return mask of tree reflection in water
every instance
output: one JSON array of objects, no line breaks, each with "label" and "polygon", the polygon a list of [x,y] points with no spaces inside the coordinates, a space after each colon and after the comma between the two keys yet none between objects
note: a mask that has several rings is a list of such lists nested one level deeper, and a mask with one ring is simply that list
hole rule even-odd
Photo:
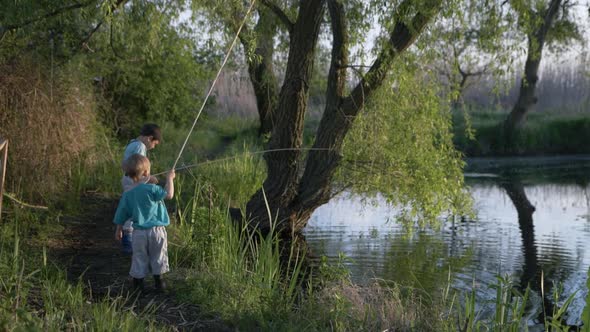
[{"label": "tree reflection in water", "polygon": [[400,233],[395,235],[391,242],[397,244],[385,254],[383,274],[396,283],[404,286],[420,290],[430,298],[441,293],[440,290],[448,286],[449,280],[449,273],[459,271],[469,265],[472,259],[471,250],[467,249],[459,255],[452,253],[452,248],[440,237],[424,231],[419,231],[409,236],[405,236]]},{"label": "tree reflection in water", "polygon": [[528,287],[542,298],[543,304],[537,317],[538,322],[544,322],[554,311],[556,304],[552,301],[550,297],[554,284],[546,281],[552,280],[552,271],[561,270],[565,270],[552,265],[547,271],[540,264],[538,258],[538,252],[535,240],[534,222],[533,215],[536,210],[535,206],[529,201],[521,181],[516,176],[510,176],[501,181],[500,185],[506,192],[517,212],[518,218],[518,222],[521,233],[524,264],[518,287],[522,293]]}]

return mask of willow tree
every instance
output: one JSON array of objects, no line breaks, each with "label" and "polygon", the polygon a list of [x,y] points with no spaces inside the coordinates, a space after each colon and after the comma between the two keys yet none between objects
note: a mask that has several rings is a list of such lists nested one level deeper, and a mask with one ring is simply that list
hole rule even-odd
[{"label": "willow tree", "polygon": [[[280,39],[284,39],[293,24],[289,16],[290,9],[294,8],[294,1],[287,1],[288,8],[283,9],[270,0],[260,0],[253,13],[248,17],[246,16],[250,3],[243,1],[193,0],[193,11],[200,13],[210,34],[216,34],[220,31],[224,31],[226,36],[230,38],[236,35],[242,26],[241,32],[238,36],[243,49],[244,59],[256,101],[259,123],[259,136],[268,136],[272,131],[275,120],[275,111],[278,104],[279,80],[277,75],[282,68],[276,68],[277,53],[285,52],[283,48],[277,47]],[[241,25],[245,19],[245,24]]]},{"label": "willow tree", "polygon": [[41,54],[51,48],[51,52],[54,57],[70,57],[85,47],[87,43],[110,15],[124,7],[128,0],[96,0],[80,2],[76,1],[60,1],[56,0],[44,1],[27,0],[8,2],[2,8],[0,15],[0,49],[3,55],[9,57],[13,54],[32,48]]},{"label": "willow tree", "polygon": [[[267,176],[261,188],[251,197],[246,207],[246,218],[263,231],[270,229],[273,225],[285,232],[297,232],[305,226],[314,210],[342,190],[369,193],[382,193],[393,201],[414,205],[411,211],[431,216],[453,207],[461,195],[462,176],[460,158],[453,148],[448,126],[450,119],[447,103],[441,99],[434,77],[420,71],[416,64],[427,59],[416,58],[420,52],[408,52],[409,48],[435,18],[443,4],[442,0],[412,0],[392,1],[305,0],[289,3],[295,7],[287,11],[280,6],[283,2],[261,1],[288,31],[288,58],[274,113],[274,124],[264,159],[267,167]],[[303,127],[308,104],[310,85],[320,32],[327,21],[331,35],[326,42],[332,51],[329,70],[326,74],[325,108],[311,148],[307,153],[303,153]],[[382,31],[376,43],[373,62],[365,72],[360,70],[365,67],[351,61],[350,50],[354,47],[367,47],[354,42],[361,41],[359,29],[371,27],[372,22],[380,22]],[[351,74],[359,75],[356,79]]]},{"label": "willow tree", "polygon": [[579,29],[575,22],[572,13],[572,8],[575,4],[568,0],[547,0],[543,1],[523,0],[512,0],[511,5],[519,17],[519,25],[521,29],[527,36],[527,54],[524,69],[524,73],[521,81],[518,98],[514,106],[502,125],[504,148],[510,150],[514,143],[515,135],[525,122],[527,114],[537,101],[535,94],[536,85],[539,79],[539,70],[544,48],[547,44],[556,46],[565,44],[573,39],[581,40]]},{"label": "willow tree", "polygon": [[516,29],[516,16],[507,3],[499,1],[469,1],[458,4],[460,9],[451,12],[448,18],[438,20],[428,37],[427,42],[433,44],[439,55],[432,65],[446,79],[453,101],[454,108],[459,108],[463,103],[463,93],[471,85],[475,84],[484,76],[492,77],[499,81],[511,67],[513,57],[522,40]]}]

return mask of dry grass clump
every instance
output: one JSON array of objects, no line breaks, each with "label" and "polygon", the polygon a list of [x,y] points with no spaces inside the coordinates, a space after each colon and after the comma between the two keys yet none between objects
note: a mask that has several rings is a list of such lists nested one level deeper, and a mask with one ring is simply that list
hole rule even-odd
[{"label": "dry grass clump", "polygon": [[334,322],[338,321],[345,326],[332,327],[337,330],[392,331],[423,331],[436,329],[430,324],[436,323],[432,317],[424,317],[428,310],[418,297],[410,294],[403,294],[398,287],[385,287],[376,282],[366,286],[359,286],[346,280],[325,288],[318,294],[320,305],[324,309],[328,308],[332,313],[339,312],[339,316],[343,316],[347,318],[334,319]]},{"label": "dry grass clump", "polygon": [[0,64],[0,128],[0,137],[9,139],[9,151],[6,188],[11,191],[17,191],[31,199],[44,200],[61,191],[66,189],[73,176],[73,170],[83,168],[93,163],[96,157],[95,149],[97,121],[94,113],[95,105],[91,87],[82,83],[74,69],[63,68],[51,78],[50,71],[26,58],[9,64]]}]

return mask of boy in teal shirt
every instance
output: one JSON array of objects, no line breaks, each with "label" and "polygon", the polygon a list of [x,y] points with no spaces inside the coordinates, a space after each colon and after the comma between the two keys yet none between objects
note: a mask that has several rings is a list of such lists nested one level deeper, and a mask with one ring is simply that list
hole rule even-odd
[{"label": "boy in teal shirt", "polygon": [[154,277],[156,290],[163,290],[165,286],[162,280],[161,275],[169,271],[167,249],[167,235],[165,227],[169,225],[170,221],[163,199],[173,199],[174,191],[173,180],[175,176],[174,169],[167,174],[166,187],[162,188],[154,184],[141,183],[141,179],[150,176],[150,163],[147,158],[139,154],[134,154],[126,160],[124,165],[126,173],[134,182],[135,186],[124,193],[120,201],[113,221],[117,226],[115,238],[120,241],[122,237],[123,225],[130,217],[133,221],[132,247],[133,251],[130,273],[134,283],[134,288],[142,290],[145,276],[151,273]]},{"label": "boy in teal shirt", "polygon": [[[161,128],[155,124],[149,123],[143,125],[140,131],[140,135],[135,139],[131,140],[126,147],[124,152],[122,166],[124,175],[121,181],[124,193],[137,185],[130,177],[125,174],[126,172],[124,165],[128,158],[135,154],[139,154],[147,158],[147,151],[156,147],[162,140]],[[123,227],[123,235],[122,240],[123,248],[123,252],[128,254],[132,252],[132,219],[126,221]],[[142,179],[137,183],[158,183],[158,180],[154,177],[147,177]]]}]

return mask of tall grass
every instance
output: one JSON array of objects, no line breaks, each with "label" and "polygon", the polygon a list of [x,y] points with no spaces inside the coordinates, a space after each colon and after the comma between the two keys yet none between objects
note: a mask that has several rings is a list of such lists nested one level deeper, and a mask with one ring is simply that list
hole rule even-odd
[{"label": "tall grass", "polygon": [[91,85],[83,79],[75,62],[70,63],[55,77],[49,77],[48,70],[30,58],[25,57],[16,61],[0,65],[0,70],[3,74],[0,79],[0,135],[10,141],[7,181],[7,190],[25,195],[27,199],[49,202],[56,196],[70,189],[72,173],[78,163],[83,163],[83,167],[90,169],[102,160],[105,155],[101,134],[102,130],[96,115],[96,103]]},{"label": "tall grass", "polygon": [[[371,331],[393,327],[407,329],[439,324],[440,322],[428,318],[431,311],[412,295],[404,296],[394,287],[382,287],[376,283],[369,287],[361,287],[353,284],[339,268],[323,265],[311,269],[305,260],[305,252],[294,242],[286,243],[273,231],[264,236],[253,231],[249,226],[233,222],[227,212],[227,202],[224,195],[211,194],[212,184],[203,178],[185,179],[177,184],[179,192],[177,196],[177,220],[170,230],[170,255],[173,266],[186,274],[186,285],[177,291],[185,300],[198,303],[204,310],[220,314],[224,319],[242,330],[284,331],[321,330],[348,331],[352,330]],[[228,163],[245,163],[239,159],[231,159]],[[224,167],[244,167],[226,165],[216,172],[223,174]]]},{"label": "tall grass", "polygon": [[[478,332],[483,331],[505,331],[516,332],[529,330],[528,324],[536,313],[530,311],[532,293],[528,287],[522,293],[517,289],[509,276],[496,276],[496,282],[488,287],[497,290],[491,304],[495,309],[491,317],[481,317],[482,309],[477,308],[482,306],[476,302],[476,292],[475,287],[471,292],[463,294],[463,301],[459,304],[455,300],[457,296],[453,296],[453,301],[448,302],[448,297],[442,304],[449,304],[449,314],[445,319],[444,330],[451,331]],[[552,294],[555,305],[546,317],[544,314],[541,323],[544,331],[567,331],[578,330],[564,322],[565,314],[574,298],[575,292],[563,301],[559,301],[561,294],[561,287],[556,287]],[[541,298],[548,294],[540,293]],[[531,329],[537,331],[539,326]],[[541,310],[548,310],[542,306]]]},{"label": "tall grass", "polygon": [[38,214],[11,209],[14,214],[0,226],[0,331],[34,331],[38,330],[55,331],[59,330],[80,331],[142,331],[160,329],[149,317],[149,312],[134,312],[129,304],[133,301],[126,297],[104,298],[95,298],[89,294],[81,282],[72,284],[67,280],[64,270],[51,263],[46,247],[38,247],[50,237],[57,237],[61,228],[50,226],[56,222],[55,216]]}]

